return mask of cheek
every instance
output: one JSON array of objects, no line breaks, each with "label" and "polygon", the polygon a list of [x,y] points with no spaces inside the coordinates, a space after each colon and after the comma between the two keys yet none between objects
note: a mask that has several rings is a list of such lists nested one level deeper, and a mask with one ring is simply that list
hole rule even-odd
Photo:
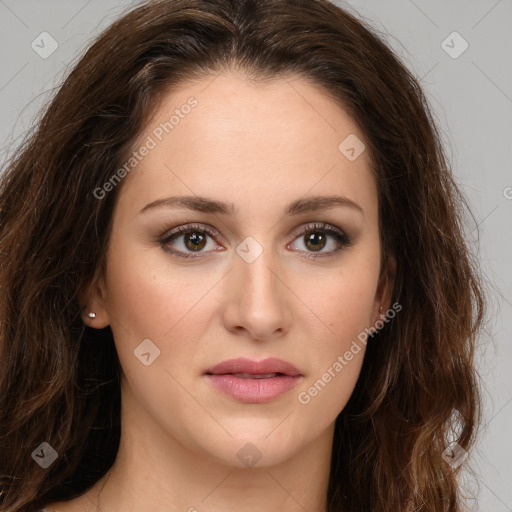
[{"label": "cheek", "polygon": [[186,315],[192,314],[206,292],[223,275],[216,272],[198,274],[172,263],[169,256],[154,249],[131,247],[123,248],[119,246],[114,248],[109,258],[108,283],[108,305],[113,324],[118,323],[135,337],[160,338],[164,337],[180,323],[186,322]]},{"label": "cheek", "polygon": [[[321,415],[326,420],[333,420],[345,406],[357,382],[365,354],[367,339],[371,325],[378,275],[378,265],[371,259],[360,258],[357,264],[347,265],[334,277],[330,276],[325,282],[317,280],[317,292],[308,305],[322,321],[316,321],[310,335],[315,341],[315,347],[310,351],[312,372],[299,391],[297,400],[309,415]],[[331,416],[325,418],[326,413]]]},{"label": "cheek", "polygon": [[[194,340],[199,339],[208,322],[206,292],[212,285],[201,280],[195,281],[193,272],[186,272],[170,263],[155,250],[131,247],[123,248],[119,245],[112,248],[108,268],[108,311],[119,360],[129,388],[125,388],[127,397],[134,393],[140,402],[146,404],[155,417],[160,417],[161,424],[173,424],[162,407],[163,403],[173,404],[171,408],[176,417],[186,415],[191,398],[180,384],[190,377],[190,362],[195,360],[197,347]],[[146,366],[142,354],[150,353]]]},{"label": "cheek", "polygon": [[[119,358],[125,374],[137,383],[142,371],[145,380],[138,383],[141,387],[160,388],[162,383],[152,382],[146,370],[164,368],[181,380],[185,377],[190,378],[190,370],[183,362],[194,365],[198,355],[197,340],[201,340],[212,321],[212,314],[215,310],[214,299],[215,286],[225,273],[212,268],[201,272],[188,269],[171,262],[168,255],[157,250],[117,245],[113,247],[109,257],[108,276],[108,306],[110,321]],[[143,341],[150,339],[158,356],[150,366],[144,367],[134,353]],[[172,388],[172,382],[164,375],[164,383]]]},{"label": "cheek", "polygon": [[311,333],[315,340],[315,347],[310,352],[311,372],[297,393],[297,400],[305,415],[312,418],[322,418],[321,423],[325,425],[335,420],[336,416],[343,410],[351,395],[358,380],[366,349],[367,334],[364,329],[370,327],[368,320],[372,304],[372,297],[368,294],[363,294],[356,286],[351,294],[351,287],[347,287],[332,294],[325,301],[324,316],[330,320],[327,324],[330,330],[326,333],[325,325],[322,332]]},{"label": "cheek", "polygon": [[[336,274],[328,276],[317,282],[317,292],[310,302],[312,311],[318,312],[318,317],[323,321],[319,324],[323,328],[324,336],[318,336],[319,341],[323,339],[326,345],[332,349],[341,350],[362,331],[371,325],[378,279],[378,265],[369,259],[359,258],[357,264],[350,265],[348,261]],[[325,336],[326,328],[329,335]]]}]

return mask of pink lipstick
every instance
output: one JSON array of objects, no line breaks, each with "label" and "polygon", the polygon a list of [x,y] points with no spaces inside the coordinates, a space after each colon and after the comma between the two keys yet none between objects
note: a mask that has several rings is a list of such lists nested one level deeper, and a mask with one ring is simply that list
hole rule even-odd
[{"label": "pink lipstick", "polygon": [[260,361],[256,361],[244,358],[238,358],[225,361],[207,370],[205,375],[214,387],[224,393],[244,403],[263,403],[273,400],[294,388],[304,377],[295,366],[280,359],[270,358]]}]

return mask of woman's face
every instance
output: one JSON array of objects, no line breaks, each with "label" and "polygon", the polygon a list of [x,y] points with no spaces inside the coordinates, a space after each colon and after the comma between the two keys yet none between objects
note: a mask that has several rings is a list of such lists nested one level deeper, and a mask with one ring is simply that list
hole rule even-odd
[{"label": "woman's face", "polygon": [[[111,324],[123,372],[122,395],[127,418],[147,429],[163,433],[193,452],[236,466],[246,464],[245,455],[261,457],[260,466],[285,460],[323,435],[332,435],[335,418],[345,406],[356,384],[365,352],[361,334],[379,319],[379,306],[389,308],[389,286],[379,281],[380,255],[377,188],[370,170],[369,156],[361,144],[364,135],[339,106],[302,78],[279,79],[266,86],[255,84],[232,72],[181,86],[166,97],[135,146],[136,156],[129,162],[115,210],[105,280],[100,282],[88,306],[98,314],[90,323],[96,328]],[[296,367],[299,376],[261,376],[286,369],[279,367],[230,367],[215,377],[206,374],[220,363],[237,357],[257,361],[275,357]],[[187,196],[186,203],[169,200]]]}]

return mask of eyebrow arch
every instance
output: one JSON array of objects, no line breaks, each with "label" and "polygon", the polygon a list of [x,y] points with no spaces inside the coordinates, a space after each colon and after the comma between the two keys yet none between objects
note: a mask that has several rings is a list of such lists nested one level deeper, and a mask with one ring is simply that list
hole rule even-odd
[{"label": "eyebrow arch", "polygon": [[[234,215],[237,211],[233,203],[222,202],[205,197],[195,196],[173,196],[156,200],[143,207],[140,213],[159,207],[180,207],[199,212],[226,215]],[[284,210],[284,215],[297,215],[306,212],[330,209],[334,207],[348,207],[360,212],[364,217],[364,211],[361,206],[347,197],[333,195],[331,196],[311,196],[299,199],[286,206]]]}]

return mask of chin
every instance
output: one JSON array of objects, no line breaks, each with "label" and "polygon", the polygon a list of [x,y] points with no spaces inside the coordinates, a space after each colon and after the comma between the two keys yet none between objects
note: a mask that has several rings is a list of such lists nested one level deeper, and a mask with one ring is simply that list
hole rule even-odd
[{"label": "chin", "polygon": [[[210,453],[215,460],[231,467],[248,468],[254,467],[256,468],[277,465],[289,459],[299,448],[299,441],[290,437],[289,432],[278,432],[279,428],[275,429],[279,422],[274,419],[272,428],[268,428],[268,422],[265,422],[265,428],[255,428],[254,424],[245,426],[244,434],[239,433],[241,429],[232,437],[227,434],[213,441],[211,437],[206,440],[208,444],[201,443],[204,451]],[[293,431],[296,432],[296,426]]]}]

